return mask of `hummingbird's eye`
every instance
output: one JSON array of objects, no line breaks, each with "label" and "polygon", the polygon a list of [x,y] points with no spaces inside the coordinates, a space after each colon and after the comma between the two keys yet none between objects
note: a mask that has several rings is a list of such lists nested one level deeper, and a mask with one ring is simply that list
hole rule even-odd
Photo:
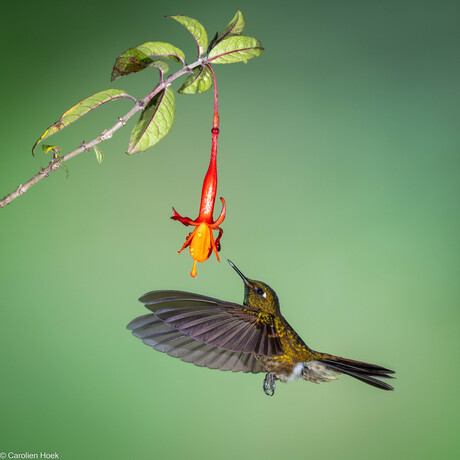
[{"label": "hummingbird's eye", "polygon": [[261,296],[265,294],[264,290],[260,288],[259,287],[256,291],[257,294]]}]

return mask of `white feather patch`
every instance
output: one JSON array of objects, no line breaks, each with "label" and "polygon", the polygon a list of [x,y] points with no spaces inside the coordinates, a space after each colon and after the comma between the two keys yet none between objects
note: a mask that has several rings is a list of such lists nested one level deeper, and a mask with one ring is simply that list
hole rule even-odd
[{"label": "white feather patch", "polygon": [[279,376],[280,380],[283,382],[287,382],[295,380],[299,378],[302,374],[304,370],[304,365],[305,363],[301,362],[303,363],[298,363],[294,368],[292,373],[289,375],[285,375]]}]

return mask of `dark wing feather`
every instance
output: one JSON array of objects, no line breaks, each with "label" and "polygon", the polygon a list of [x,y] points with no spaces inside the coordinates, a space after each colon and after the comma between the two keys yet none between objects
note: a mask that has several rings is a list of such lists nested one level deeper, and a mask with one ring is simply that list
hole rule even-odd
[{"label": "dark wing feather", "polygon": [[202,342],[198,341],[191,337],[186,335],[180,331],[169,326],[155,316],[155,314],[148,314],[135,319],[128,324],[127,328],[131,330],[135,336],[140,338],[146,344],[159,351],[166,353],[171,356],[179,358],[183,361],[192,363],[198,366],[214,369],[227,370],[235,372],[253,373],[266,372],[262,366],[255,358],[253,354],[220,349]]},{"label": "dark wing feather", "polygon": [[166,325],[197,341],[225,350],[234,352],[251,353],[269,356],[276,356],[283,353],[281,342],[275,327],[259,318],[260,312],[240,305],[196,294],[180,291],[153,291],[138,299]]},{"label": "dark wing feather", "polygon": [[184,298],[197,298],[203,300],[208,300],[216,302],[220,302],[219,300],[214,298],[201,295],[189,292],[173,290],[161,290],[159,291],[152,291],[145,294],[139,298],[139,301],[145,304],[155,301],[159,299],[164,300],[169,297]]}]

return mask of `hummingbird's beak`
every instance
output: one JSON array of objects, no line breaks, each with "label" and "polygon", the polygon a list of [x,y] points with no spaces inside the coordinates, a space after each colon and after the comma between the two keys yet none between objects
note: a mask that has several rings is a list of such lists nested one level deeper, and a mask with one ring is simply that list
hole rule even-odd
[{"label": "hummingbird's beak", "polygon": [[249,285],[249,281],[248,280],[242,273],[234,264],[231,260],[227,259],[230,265],[238,274],[242,279],[245,285],[247,286]]}]

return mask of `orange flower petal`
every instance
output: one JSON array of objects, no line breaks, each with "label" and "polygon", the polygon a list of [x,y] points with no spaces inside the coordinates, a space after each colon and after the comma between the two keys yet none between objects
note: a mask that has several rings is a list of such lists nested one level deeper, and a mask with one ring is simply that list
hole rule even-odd
[{"label": "orange flower petal", "polygon": [[182,251],[183,250],[190,245],[191,242],[198,227],[196,228],[195,228],[193,232],[188,235],[185,242],[182,247],[178,252],[179,255]]},{"label": "orange flower petal", "polygon": [[208,224],[202,222],[194,231],[191,236],[190,249],[190,253],[193,259],[199,262],[205,262],[209,257],[212,246],[213,239],[212,236],[212,231]]}]

